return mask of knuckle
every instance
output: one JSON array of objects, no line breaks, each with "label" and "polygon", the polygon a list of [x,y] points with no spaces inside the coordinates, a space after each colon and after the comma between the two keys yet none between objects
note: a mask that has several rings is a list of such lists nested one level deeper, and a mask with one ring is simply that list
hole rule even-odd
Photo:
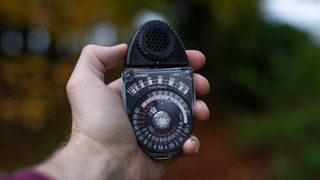
[{"label": "knuckle", "polygon": [[97,47],[96,45],[92,44],[88,44],[84,46],[82,50],[82,54],[92,53]]},{"label": "knuckle", "polygon": [[66,86],[66,91],[68,95],[70,95],[74,93],[77,89],[78,85],[75,81],[71,80],[69,80]]}]

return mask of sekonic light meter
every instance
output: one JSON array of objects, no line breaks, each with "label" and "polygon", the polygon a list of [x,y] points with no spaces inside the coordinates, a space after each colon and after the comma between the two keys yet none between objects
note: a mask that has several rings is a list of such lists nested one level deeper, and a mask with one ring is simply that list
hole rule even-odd
[{"label": "sekonic light meter", "polygon": [[188,61],[184,46],[175,31],[166,23],[162,21],[155,20],[146,23],[139,27],[130,43],[125,63],[125,69],[122,75],[123,81],[122,95],[137,141],[145,152],[154,159],[167,159],[178,153],[185,142],[191,135],[193,123],[193,108],[195,99],[192,68],[187,67]]}]

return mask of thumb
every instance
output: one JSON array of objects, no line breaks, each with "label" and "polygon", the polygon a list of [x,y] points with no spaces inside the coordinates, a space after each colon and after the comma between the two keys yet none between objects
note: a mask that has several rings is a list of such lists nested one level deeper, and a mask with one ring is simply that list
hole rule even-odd
[{"label": "thumb", "polygon": [[121,60],[125,58],[127,50],[127,44],[120,44],[115,46],[109,47],[105,46],[89,45],[85,46],[82,51],[78,61],[67,85],[74,84],[80,85],[82,84],[86,86],[93,83],[103,83],[104,79],[104,74],[107,69],[110,69],[119,64]]}]

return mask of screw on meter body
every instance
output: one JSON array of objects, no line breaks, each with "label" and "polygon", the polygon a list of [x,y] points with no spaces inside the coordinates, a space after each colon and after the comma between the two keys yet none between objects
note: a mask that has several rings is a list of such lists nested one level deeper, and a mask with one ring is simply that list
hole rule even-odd
[{"label": "screw on meter body", "polygon": [[192,132],[193,122],[193,109],[195,98],[192,68],[186,66],[188,62],[184,47],[181,41],[177,35],[168,24],[161,21],[151,21],[141,26],[135,34],[129,46],[125,64],[125,69],[122,76],[123,81],[122,94],[127,112],[138,143],[149,156],[155,159],[167,159],[179,153],[184,143],[190,136]]}]

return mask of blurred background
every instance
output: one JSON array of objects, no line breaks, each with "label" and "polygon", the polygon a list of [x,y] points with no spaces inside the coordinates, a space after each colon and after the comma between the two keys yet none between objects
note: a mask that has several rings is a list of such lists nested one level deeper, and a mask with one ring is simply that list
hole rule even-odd
[{"label": "blurred background", "polygon": [[[187,49],[199,49],[207,56],[207,64],[199,72],[208,78],[212,87],[210,94],[202,98],[208,105],[211,111],[211,118],[208,123],[195,123],[194,133],[201,139],[201,153],[195,157],[187,157],[173,163],[163,179],[238,179],[242,180],[253,179],[261,180],[268,179],[320,179],[320,50],[320,0],[173,0],[159,1],[137,0],[92,0],[88,1],[36,0],[25,1],[13,0],[1,0],[0,6],[0,171],[5,172],[12,172],[20,168],[40,162],[55,150],[69,136],[71,123],[70,110],[65,91],[65,86],[83,46],[90,43],[105,45],[111,45],[124,42],[128,43],[136,28],[146,20],[159,19],[167,21],[176,29]],[[107,82],[119,77],[122,70],[121,66],[110,72]]]}]

